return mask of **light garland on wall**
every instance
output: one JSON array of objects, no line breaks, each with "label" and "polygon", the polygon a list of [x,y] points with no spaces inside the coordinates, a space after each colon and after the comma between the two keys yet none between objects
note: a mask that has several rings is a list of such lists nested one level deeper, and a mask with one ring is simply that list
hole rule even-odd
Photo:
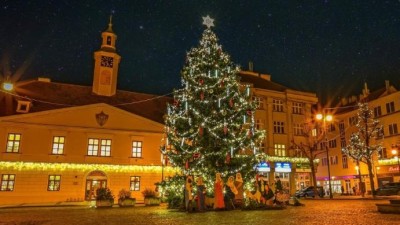
[{"label": "light garland on wall", "polygon": [[381,165],[398,165],[398,160],[393,158],[391,159],[384,159],[378,160],[378,164]]},{"label": "light garland on wall", "polygon": [[106,172],[120,173],[135,172],[133,173],[142,172],[146,172],[150,173],[152,172],[159,173],[163,172],[168,173],[180,173],[179,168],[175,168],[170,166],[150,166],[128,165],[121,165],[99,164],[88,164],[66,163],[56,163],[34,162],[14,162],[4,161],[0,163],[0,170],[4,171],[5,170],[31,171],[65,171],[69,170],[88,171],[100,170]]},{"label": "light garland on wall", "polygon": [[[282,162],[299,163],[309,163],[309,159],[307,158],[288,157],[280,156],[273,156],[265,155],[261,155],[257,157],[262,161],[273,162]],[[315,159],[314,162],[315,163],[319,163],[319,159]]]}]

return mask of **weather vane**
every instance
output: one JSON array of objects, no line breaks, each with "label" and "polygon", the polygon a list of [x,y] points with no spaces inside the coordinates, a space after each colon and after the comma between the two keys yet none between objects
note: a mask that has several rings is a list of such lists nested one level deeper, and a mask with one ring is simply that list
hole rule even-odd
[{"label": "weather vane", "polygon": [[209,28],[214,26],[214,19],[210,18],[210,17],[208,14],[206,17],[202,17],[203,19],[203,25],[206,25],[208,29]]}]

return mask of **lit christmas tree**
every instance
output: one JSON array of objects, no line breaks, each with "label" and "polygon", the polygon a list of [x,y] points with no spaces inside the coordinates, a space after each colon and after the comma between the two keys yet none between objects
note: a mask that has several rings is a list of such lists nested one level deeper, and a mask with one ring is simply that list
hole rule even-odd
[{"label": "lit christmas tree", "polygon": [[214,21],[208,16],[203,18],[206,28],[203,33],[199,46],[190,50],[187,54],[186,63],[181,73],[183,88],[174,92],[174,104],[168,105],[165,130],[167,135],[163,152],[168,158],[171,164],[181,168],[185,175],[202,176],[205,182],[209,185],[215,180],[215,174],[219,172],[225,179],[229,176],[241,171],[242,177],[249,178],[255,174],[254,168],[258,151],[258,142],[264,133],[255,129],[254,116],[257,103],[251,101],[250,87],[246,85],[241,85],[238,78],[239,67],[234,65],[230,60],[230,56],[223,51],[214,32],[210,29]]}]

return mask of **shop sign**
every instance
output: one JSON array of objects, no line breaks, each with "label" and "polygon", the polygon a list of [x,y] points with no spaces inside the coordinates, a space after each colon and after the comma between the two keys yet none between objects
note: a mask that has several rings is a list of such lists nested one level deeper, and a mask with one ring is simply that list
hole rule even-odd
[{"label": "shop sign", "polygon": [[257,171],[262,172],[270,172],[270,168],[269,164],[265,162],[263,162],[259,163],[256,167]]},{"label": "shop sign", "polygon": [[285,162],[276,162],[275,165],[275,172],[291,172],[291,163]]}]

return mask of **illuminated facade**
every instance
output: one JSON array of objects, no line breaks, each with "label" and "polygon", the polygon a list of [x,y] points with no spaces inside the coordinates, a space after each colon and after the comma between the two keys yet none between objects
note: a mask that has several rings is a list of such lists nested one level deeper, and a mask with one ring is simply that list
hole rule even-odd
[{"label": "illuminated facade", "polygon": [[312,117],[312,106],[318,102],[316,94],[312,93],[294,90],[271,81],[270,75],[257,73],[250,71],[242,71],[240,75],[242,83],[250,84],[253,97],[253,100],[260,102],[255,117],[257,129],[262,129],[266,130],[266,137],[259,149],[267,155],[264,163],[260,165],[259,170],[266,178],[270,184],[274,183],[274,177],[279,175],[283,185],[293,194],[297,189],[312,185],[311,170],[308,165],[308,159],[301,156],[298,152],[291,148],[293,139],[300,143],[304,139],[301,128],[304,123]]},{"label": "illuminated facade", "polygon": [[374,156],[374,163],[373,167],[375,186],[376,188],[386,182],[395,181],[400,181],[399,166],[397,156],[392,154],[392,149],[400,147],[400,136],[398,132],[398,124],[400,124],[400,93],[387,80],[385,87],[372,92],[368,90],[366,83],[361,95],[342,99],[341,104],[334,109],[334,122],[331,124],[327,134],[329,153],[329,161],[324,154],[320,159],[320,164],[318,168],[317,179],[320,185],[327,189],[328,185],[327,167],[327,163],[330,163],[332,189],[333,193],[341,193],[341,187],[343,186],[345,194],[353,194],[353,187],[358,187],[359,177],[359,173],[358,169],[360,170],[361,178],[366,184],[367,191],[371,190],[367,166],[363,163],[358,164],[353,160],[342,153],[341,149],[345,147],[349,144],[350,135],[357,130],[357,101],[363,101],[368,102],[368,106],[374,113],[375,118],[378,119],[383,127],[383,138],[373,139],[372,143],[382,143],[383,149],[379,154]]},{"label": "illuminated facade", "polygon": [[94,199],[97,187],[110,187],[117,200],[120,189],[129,189],[138,202],[143,201],[142,191],[146,188],[155,189],[154,184],[165,177],[177,173],[170,167],[161,164],[160,144],[163,134],[163,116],[168,98],[145,94],[116,90],[118,68],[120,57],[116,52],[115,44],[116,36],[111,28],[111,19],[108,29],[102,33],[103,42],[99,51],[94,53],[94,74],[92,87],[55,83],[45,78],[21,82],[15,85],[13,91],[0,93],[4,99],[0,103],[0,144],[3,148],[0,152],[0,205],[31,203],[52,203],[70,201],[82,201]]}]

